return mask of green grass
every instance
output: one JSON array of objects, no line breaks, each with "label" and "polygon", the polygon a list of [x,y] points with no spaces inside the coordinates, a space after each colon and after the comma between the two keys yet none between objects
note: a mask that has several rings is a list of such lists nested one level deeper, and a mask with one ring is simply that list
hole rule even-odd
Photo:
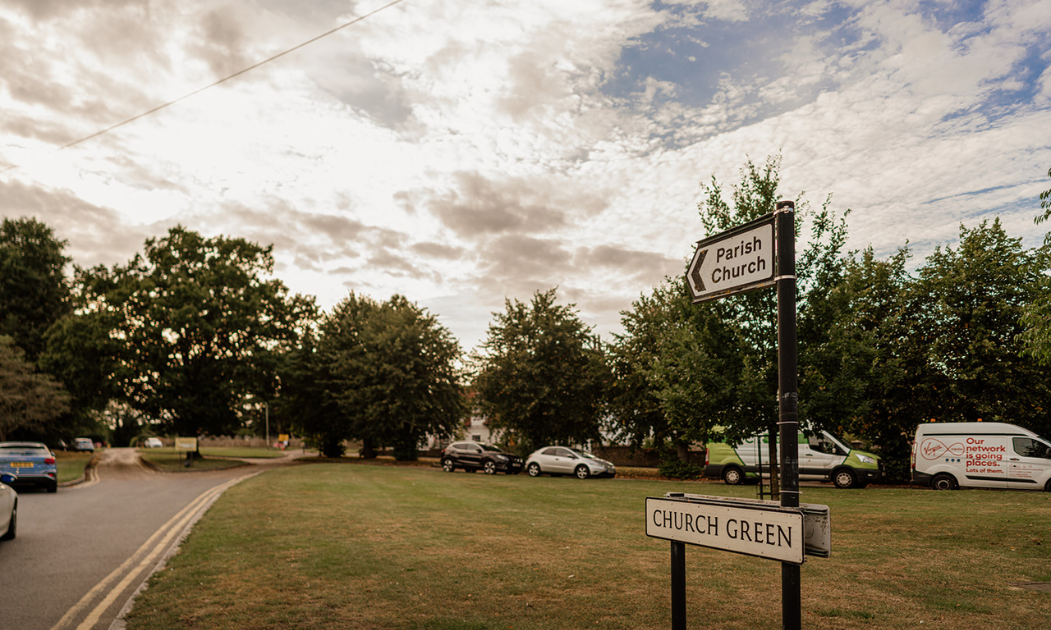
[{"label": "green grass", "polygon": [[285,452],[262,448],[240,447],[204,447],[199,450],[205,458],[194,461],[192,468],[185,468],[185,453],[177,452],[172,448],[136,449],[142,458],[163,471],[174,472],[192,470],[215,470],[231,468],[242,464],[237,458],[279,458],[284,456]]},{"label": "green grass", "polygon": [[191,468],[185,468],[185,455],[180,452],[176,452],[171,449],[139,449],[138,452],[142,459],[159,469],[166,472],[178,472],[196,470],[218,470],[232,468],[244,464],[237,459],[224,459],[209,457],[194,460]]},{"label": "green grass", "polygon": [[202,447],[200,450],[202,454],[207,457],[250,458],[280,458],[285,456],[287,452],[273,449],[254,447]]},{"label": "green grass", "polygon": [[[165,569],[154,576],[128,618],[131,630],[190,628],[304,628],[497,630],[502,629],[637,629],[670,627],[669,543],[644,536],[644,499],[673,490],[754,498],[754,487],[621,479],[605,480],[447,473],[425,468],[315,463],[272,471],[234,486],[212,507]],[[809,560],[802,568],[803,626],[817,629],[890,628],[964,628],[1033,629],[1051,618],[1051,596],[1010,586],[1011,582],[1040,581],[1051,575],[1051,495],[1041,493],[966,491],[941,493],[918,489],[872,487],[860,491],[804,487],[803,501],[832,507],[833,558]],[[687,599],[689,628],[773,629],[780,628],[780,567],[775,562],[690,546],[687,551]]]},{"label": "green grass", "polygon": [[72,481],[80,478],[84,476],[85,468],[93,456],[93,453],[83,452],[56,451],[57,481],[61,483]]}]

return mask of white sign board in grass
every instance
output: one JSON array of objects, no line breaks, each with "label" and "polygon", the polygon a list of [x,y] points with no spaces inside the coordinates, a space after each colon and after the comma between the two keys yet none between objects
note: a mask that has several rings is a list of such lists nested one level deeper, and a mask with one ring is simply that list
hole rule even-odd
[{"label": "white sign board in grass", "polygon": [[730,505],[724,500],[716,504],[650,497],[646,499],[646,532],[648,536],[796,564],[804,563],[805,544],[804,515],[797,509],[779,509],[746,504],[738,506]]}]

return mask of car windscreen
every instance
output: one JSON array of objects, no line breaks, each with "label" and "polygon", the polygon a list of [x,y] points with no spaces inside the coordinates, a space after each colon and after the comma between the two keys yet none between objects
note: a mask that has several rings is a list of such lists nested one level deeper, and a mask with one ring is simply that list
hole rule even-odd
[{"label": "car windscreen", "polygon": [[495,452],[500,452],[500,449],[492,445],[484,444],[479,444],[484,451]]},{"label": "car windscreen", "polygon": [[849,442],[841,436],[833,432],[827,431],[826,433],[836,442],[838,447],[844,451],[840,454],[844,455],[848,454],[852,449]]}]

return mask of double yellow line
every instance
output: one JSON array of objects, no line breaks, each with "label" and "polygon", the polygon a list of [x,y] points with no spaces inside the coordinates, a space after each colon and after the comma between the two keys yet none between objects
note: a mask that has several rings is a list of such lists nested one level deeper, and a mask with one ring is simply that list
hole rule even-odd
[{"label": "double yellow line", "polygon": [[175,538],[182,534],[188,525],[205,510],[212,500],[233,485],[252,475],[246,475],[219,485],[204,492],[162,526],[137,550],[117,568],[96,585],[72,607],[63,616],[50,630],[63,630],[73,627],[72,625],[100,594],[106,592],[102,598],[74,630],[89,630],[95,627],[101,617],[127,587],[142,576],[143,572],[154,566],[163,552],[169,548]]}]

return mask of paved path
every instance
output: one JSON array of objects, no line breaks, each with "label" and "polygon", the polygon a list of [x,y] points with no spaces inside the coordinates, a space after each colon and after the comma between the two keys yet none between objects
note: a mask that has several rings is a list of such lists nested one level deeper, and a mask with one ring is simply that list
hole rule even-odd
[{"label": "paved path", "polygon": [[25,490],[19,493],[19,521],[17,539],[0,544],[0,630],[81,630],[109,628],[129,598],[162,559],[173,550],[187,530],[228,485],[259,472],[291,462],[292,457],[256,461],[261,464],[222,471],[158,473],[142,464],[133,448],[105,450],[92,476],[82,484],[60,489],[57,494]]}]

